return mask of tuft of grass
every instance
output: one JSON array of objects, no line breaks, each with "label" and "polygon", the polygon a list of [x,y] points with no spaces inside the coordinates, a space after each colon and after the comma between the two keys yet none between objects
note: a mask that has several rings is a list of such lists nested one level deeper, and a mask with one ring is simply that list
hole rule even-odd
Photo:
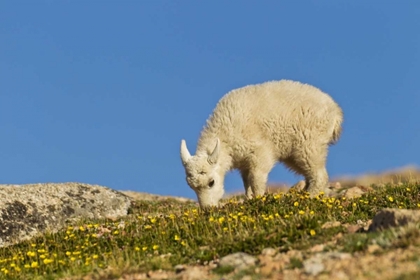
[{"label": "tuft of grass", "polygon": [[215,273],[221,275],[225,275],[231,273],[235,270],[235,268],[231,266],[219,266],[221,267],[217,267],[212,270]]},{"label": "tuft of grass", "polygon": [[291,269],[298,268],[300,268],[298,269],[303,268],[303,263],[301,259],[299,258],[293,257],[290,259],[290,263],[289,268]]},{"label": "tuft of grass", "polygon": [[414,272],[408,273],[401,275],[398,276],[393,279],[395,280],[415,280],[420,279],[420,271],[416,271]]},{"label": "tuft of grass", "polygon": [[[223,207],[200,210],[195,203],[179,203],[174,200],[160,201],[139,201],[134,204],[128,216],[119,220],[87,220],[68,225],[65,229],[53,234],[49,233],[34,239],[4,248],[0,248],[0,279],[55,279],[63,277],[90,275],[99,275],[103,278],[116,278],[128,271],[135,273],[159,269],[172,270],[176,264],[202,264],[235,252],[258,254],[266,247],[279,248],[281,252],[307,249],[317,244],[324,244],[340,234],[345,236],[335,246],[341,250],[350,252],[365,251],[370,244],[377,244],[386,249],[408,246],[415,239],[419,239],[418,230],[385,231],[381,233],[366,233],[348,234],[344,226],[325,228],[321,226],[329,221],[338,221],[344,224],[353,224],[360,220],[365,222],[373,217],[382,208],[420,209],[420,185],[408,184],[400,186],[386,186],[355,199],[325,197],[322,193],[312,199],[306,192],[292,190],[287,193],[270,194],[240,203],[236,198],[232,198]],[[292,267],[301,267],[301,260],[292,261]]]}]

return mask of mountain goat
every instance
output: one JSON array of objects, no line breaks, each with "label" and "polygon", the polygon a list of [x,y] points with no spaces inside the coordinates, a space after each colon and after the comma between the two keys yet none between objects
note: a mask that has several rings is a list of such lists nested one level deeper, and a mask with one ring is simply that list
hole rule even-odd
[{"label": "mountain goat", "polygon": [[192,157],[187,148],[185,140],[181,141],[180,153],[182,162],[185,169],[187,183],[195,192],[201,207],[217,205],[224,193],[224,178],[227,171],[234,169],[239,169],[244,184],[245,192],[248,198],[265,193],[268,174],[277,162],[282,162],[291,170],[305,177],[305,190],[314,195],[325,189],[328,184],[328,174],[326,170],[326,160],[329,146],[337,142],[340,137],[343,118],[342,110],[339,106],[331,97],[315,87],[295,81],[281,80],[246,86],[230,91],[220,100],[202,131],[197,146],[196,154]]}]

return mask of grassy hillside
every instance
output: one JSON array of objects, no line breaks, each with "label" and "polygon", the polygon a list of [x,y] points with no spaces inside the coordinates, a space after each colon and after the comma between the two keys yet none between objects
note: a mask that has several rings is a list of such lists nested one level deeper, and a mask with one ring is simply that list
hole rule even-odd
[{"label": "grassy hillside", "polygon": [[[333,186],[338,182],[341,187],[365,186],[376,185],[397,184],[401,184],[413,182],[420,182],[420,168],[414,165],[406,166],[381,172],[369,172],[359,175],[347,175],[331,178],[331,182]],[[290,187],[286,184],[280,183],[270,183],[269,188],[272,192],[276,192],[278,190],[286,190]]]},{"label": "grassy hillside", "polygon": [[[0,278],[9,279],[55,279],[62,277],[89,275],[89,279],[100,279],[117,277],[125,274],[146,272],[158,269],[172,271],[177,264],[205,265],[214,260],[234,252],[243,252],[258,256],[265,247],[277,248],[281,252],[287,252],[291,250],[306,250],[318,244],[328,244],[323,250],[335,250],[352,253],[365,251],[374,240],[383,240],[379,245],[384,252],[410,244],[410,238],[416,239],[419,234],[401,238],[385,233],[353,233],[348,230],[350,226],[366,222],[373,217],[378,210],[386,208],[420,209],[420,184],[407,184],[403,185],[380,187],[360,198],[350,199],[344,197],[330,198],[321,195],[311,199],[306,193],[293,190],[288,193],[271,194],[244,202],[239,202],[233,197],[223,207],[206,211],[199,210],[195,203],[175,201],[170,199],[159,201],[137,201],[128,217],[116,221],[107,220],[85,221],[69,225],[67,229],[55,234],[48,234],[36,239],[6,248],[0,248]],[[289,264],[289,269],[301,266],[301,260],[297,259]],[[217,269],[211,273],[231,273],[229,269]],[[325,226],[329,222],[336,222],[334,226]],[[338,241],[332,242],[338,235],[342,236]]]}]

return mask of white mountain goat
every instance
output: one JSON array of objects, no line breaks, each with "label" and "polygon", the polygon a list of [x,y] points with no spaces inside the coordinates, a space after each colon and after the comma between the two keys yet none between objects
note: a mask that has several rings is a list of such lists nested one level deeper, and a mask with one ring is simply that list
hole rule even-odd
[{"label": "white mountain goat", "polygon": [[282,162],[291,170],[305,177],[305,190],[314,195],[327,188],[328,182],[328,175],[326,169],[326,160],[328,152],[328,146],[337,142],[340,136],[343,117],[342,110],[329,95],[310,85],[288,80],[280,80],[251,85],[230,91],[218,103],[201,133],[197,148],[196,155],[192,156],[187,148],[185,140],[181,140],[181,147],[180,151],[182,162],[185,168],[188,185],[195,191],[201,207],[213,206],[218,204],[224,193],[224,177],[229,170],[238,169],[241,174],[247,198],[265,193],[268,174],[277,162]]}]

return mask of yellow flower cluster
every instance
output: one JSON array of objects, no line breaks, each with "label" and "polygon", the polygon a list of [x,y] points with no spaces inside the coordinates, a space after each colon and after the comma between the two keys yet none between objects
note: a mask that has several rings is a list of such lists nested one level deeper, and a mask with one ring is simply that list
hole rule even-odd
[{"label": "yellow flower cluster", "polygon": [[[65,229],[63,239],[66,241],[71,241],[75,250],[73,251],[60,252],[54,251],[52,252],[48,249],[52,246],[47,246],[43,243],[39,244],[31,243],[27,251],[20,252],[16,255],[10,258],[0,259],[0,269],[3,274],[9,274],[13,272],[17,273],[25,269],[29,270],[38,269],[46,269],[52,265],[59,266],[66,265],[73,262],[87,266],[93,265],[93,262],[100,267],[102,267],[102,263],[98,263],[95,261],[99,259],[99,254],[94,254],[90,255],[84,252],[97,245],[97,238],[112,234],[113,235],[118,235],[124,227],[123,223],[109,223],[101,225],[97,224],[91,224],[75,226],[69,226]],[[80,241],[79,245],[74,245],[74,241]],[[54,244],[54,241],[50,241],[50,245]]]}]

